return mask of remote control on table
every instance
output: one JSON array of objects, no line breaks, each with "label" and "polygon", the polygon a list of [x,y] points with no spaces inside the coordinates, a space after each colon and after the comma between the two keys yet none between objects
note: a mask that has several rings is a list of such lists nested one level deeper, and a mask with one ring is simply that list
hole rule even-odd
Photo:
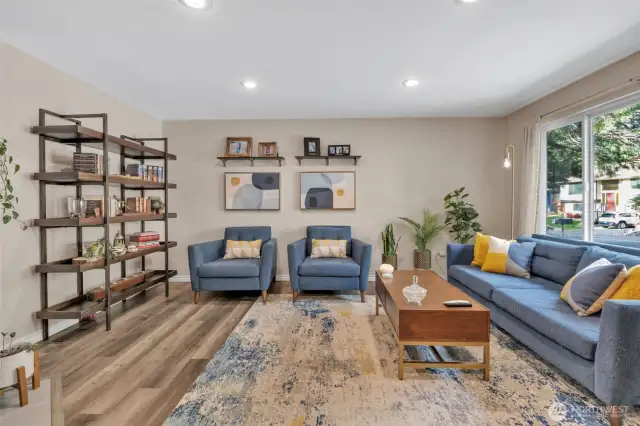
[{"label": "remote control on table", "polygon": [[452,300],[444,302],[444,305],[448,307],[472,307],[472,303],[466,300]]}]

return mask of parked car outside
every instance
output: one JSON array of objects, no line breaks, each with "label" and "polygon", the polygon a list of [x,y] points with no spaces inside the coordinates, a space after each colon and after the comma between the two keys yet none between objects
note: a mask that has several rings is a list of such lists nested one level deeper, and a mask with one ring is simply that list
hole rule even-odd
[{"label": "parked car outside", "polygon": [[640,218],[636,215],[632,213],[604,212],[598,219],[597,224],[605,227],[609,227],[621,229],[624,229],[628,227],[635,227],[640,224]]}]

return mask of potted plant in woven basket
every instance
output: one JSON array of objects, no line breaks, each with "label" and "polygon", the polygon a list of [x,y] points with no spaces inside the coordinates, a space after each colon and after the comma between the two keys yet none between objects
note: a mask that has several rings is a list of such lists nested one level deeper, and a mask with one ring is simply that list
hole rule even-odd
[{"label": "potted plant in woven basket", "polygon": [[419,269],[431,269],[431,252],[428,247],[434,238],[445,229],[444,225],[440,223],[440,219],[438,215],[430,212],[429,210],[424,210],[423,213],[422,223],[417,222],[409,218],[403,217],[399,218],[408,223],[412,228],[414,232],[416,249],[414,251],[414,268]]},{"label": "potted plant in woven basket", "polygon": [[384,264],[389,264],[393,266],[395,271],[397,268],[397,250],[401,237],[396,239],[394,232],[393,226],[390,222],[381,234],[381,238],[383,247],[382,262]]}]

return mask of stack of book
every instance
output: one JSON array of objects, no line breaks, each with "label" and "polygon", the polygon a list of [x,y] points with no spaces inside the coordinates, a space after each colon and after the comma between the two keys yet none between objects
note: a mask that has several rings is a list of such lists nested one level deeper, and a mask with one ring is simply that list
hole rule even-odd
[{"label": "stack of book", "polygon": [[133,244],[140,249],[145,249],[160,246],[160,236],[158,232],[152,231],[146,231],[133,234],[129,237],[130,244]]},{"label": "stack of book", "polygon": [[150,213],[150,200],[146,199],[143,197],[130,197],[126,199],[127,213]]},{"label": "stack of book", "polygon": [[164,167],[160,166],[156,166],[139,164],[129,164],[126,168],[126,174],[130,176],[136,177],[141,179],[153,182],[164,182]]},{"label": "stack of book", "polygon": [[76,172],[83,172],[95,174],[99,175],[103,175],[103,155],[98,154],[94,153],[85,153],[82,152],[78,153],[73,153],[73,170]]}]

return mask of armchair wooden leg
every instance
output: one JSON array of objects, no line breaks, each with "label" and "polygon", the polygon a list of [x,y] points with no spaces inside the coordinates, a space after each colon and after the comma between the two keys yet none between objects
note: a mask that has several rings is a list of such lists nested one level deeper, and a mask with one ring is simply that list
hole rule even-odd
[{"label": "armchair wooden leg", "polygon": [[194,304],[196,304],[196,306],[199,302],[200,292],[194,292],[193,297],[194,295]]},{"label": "armchair wooden leg", "polygon": [[267,291],[261,291],[262,299],[264,304],[268,303],[267,302],[268,295]]},{"label": "armchair wooden leg", "polygon": [[294,290],[292,293],[292,301],[295,302],[297,300],[298,296],[298,292]]},{"label": "armchair wooden leg", "polygon": [[40,365],[39,354],[38,352],[34,352],[34,372],[32,378],[32,387],[34,390],[39,388],[40,386]]},{"label": "armchair wooden leg", "polygon": [[24,366],[22,366],[17,368],[18,385],[17,386],[19,393],[19,402],[21,407],[28,404],[28,397],[27,384],[26,371]]},{"label": "armchair wooden leg", "polygon": [[361,301],[363,303],[365,303],[365,291],[361,290],[360,289]]}]

